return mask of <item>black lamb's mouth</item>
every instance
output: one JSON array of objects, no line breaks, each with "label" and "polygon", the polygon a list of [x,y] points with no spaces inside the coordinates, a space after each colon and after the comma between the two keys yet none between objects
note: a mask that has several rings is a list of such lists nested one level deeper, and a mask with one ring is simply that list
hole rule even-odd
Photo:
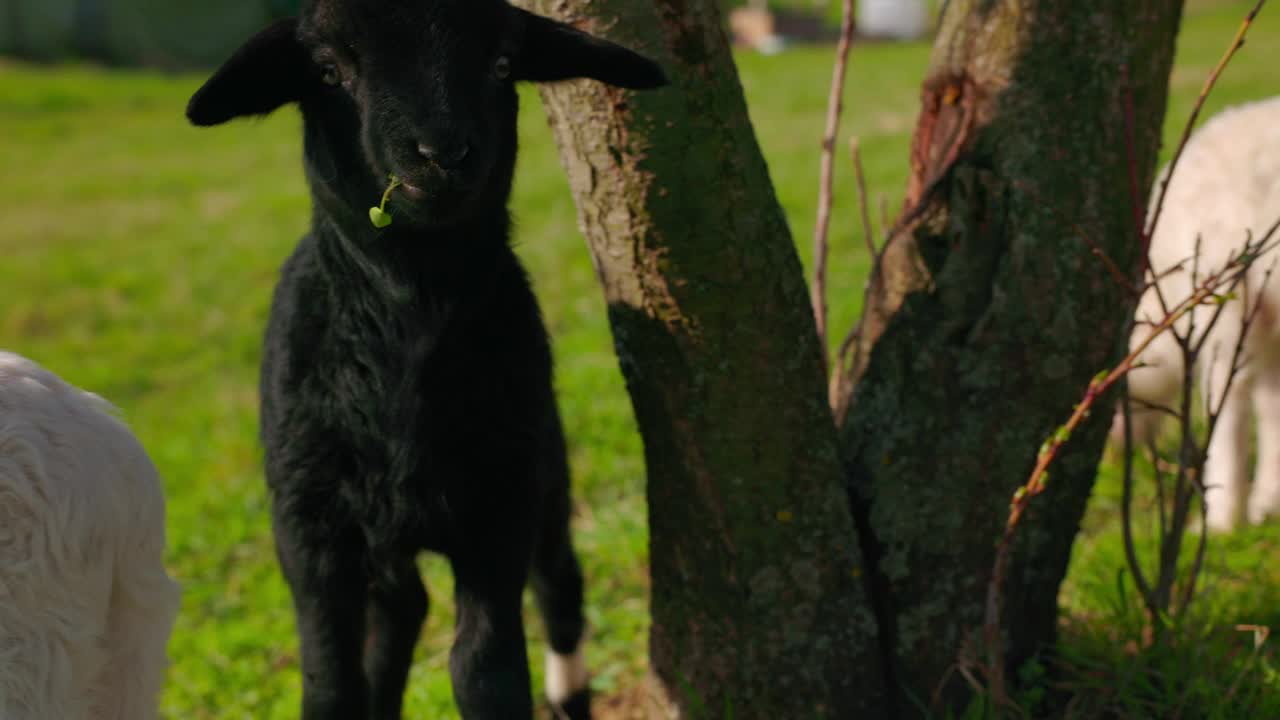
[{"label": "black lamb's mouth", "polygon": [[402,181],[399,188],[402,192],[412,200],[417,201],[423,200],[427,194],[425,190],[418,186],[411,183]]}]

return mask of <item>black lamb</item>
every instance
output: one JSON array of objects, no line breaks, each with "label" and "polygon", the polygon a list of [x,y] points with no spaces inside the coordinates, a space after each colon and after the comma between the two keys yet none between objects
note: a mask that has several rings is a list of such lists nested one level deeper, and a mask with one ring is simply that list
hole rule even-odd
[{"label": "black lamb", "polygon": [[[303,115],[305,168],[313,203],[311,228],[283,267],[270,313],[261,372],[261,431],[278,559],[293,596],[301,647],[303,720],[399,719],[413,650],[429,604],[414,558],[423,549],[447,555],[455,577],[458,623],[449,669],[462,717],[509,720],[532,717],[532,704],[521,612],[521,593],[529,576],[549,635],[548,697],[560,716],[590,717],[586,672],[581,656],[583,579],[571,545],[568,465],[553,389],[550,343],[527,277],[510,247],[507,205],[516,155],[517,81],[555,81],[585,77],[636,90],[667,83],[658,65],[628,50],[496,0],[316,0],[305,3],[299,18],[279,21],[248,41],[193,96],[186,114],[195,125],[208,126],[297,102]],[[386,205],[391,225],[377,228],[370,215],[393,175],[398,182]]]}]

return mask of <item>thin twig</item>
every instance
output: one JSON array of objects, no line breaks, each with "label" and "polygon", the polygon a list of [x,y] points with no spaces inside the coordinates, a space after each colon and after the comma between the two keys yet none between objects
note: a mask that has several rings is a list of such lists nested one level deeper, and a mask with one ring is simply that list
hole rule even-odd
[{"label": "thin twig", "polygon": [[868,257],[874,261],[872,271],[878,273],[880,256],[875,244],[872,222],[870,214],[864,168],[861,158],[859,141],[857,136],[853,136],[850,141],[851,162],[854,168],[865,244],[868,252]]},{"label": "thin twig", "polygon": [[1171,179],[1183,154],[1209,95],[1223,72],[1234,56],[1244,44],[1248,31],[1267,0],[1258,0],[1250,12],[1246,16],[1230,46],[1208,77],[1202,88],[1183,131],[1181,139],[1162,182],[1160,191],[1155,202],[1155,209],[1148,222],[1144,235],[1147,239],[1153,235],[1162,214]]},{"label": "thin twig", "polygon": [[1201,531],[1191,569],[1189,570],[1178,612],[1185,613],[1192,602],[1207,550],[1208,530],[1207,504],[1203,500],[1203,474],[1197,474],[1196,479],[1202,500],[1199,506]]},{"label": "thin twig", "polygon": [[[1160,188],[1153,202],[1154,209],[1149,216],[1145,228],[1141,229],[1141,243],[1145,266],[1150,267],[1149,252],[1151,240],[1162,216],[1171,181],[1189,142],[1208,98],[1224,70],[1244,44],[1248,31],[1267,0],[1258,0],[1242,22],[1232,42],[1206,80],[1194,104],[1172,158],[1160,182]],[[1152,283],[1163,313],[1168,314],[1169,306],[1158,283]],[[1132,138],[1130,138],[1129,156],[1131,176],[1136,179],[1136,160],[1133,156]],[[1128,104],[1126,108],[1127,118],[1131,119],[1132,107],[1131,92],[1127,97]]]},{"label": "thin twig", "polygon": [[[1132,448],[1127,391],[1123,398],[1125,433],[1124,456],[1126,475],[1122,501],[1122,525],[1127,563],[1134,577],[1154,635],[1160,637],[1166,629],[1166,617],[1174,610],[1173,589],[1178,577],[1177,566],[1192,500],[1196,493],[1203,495],[1203,470],[1206,454],[1200,447],[1193,422],[1191,402],[1197,361],[1237,287],[1244,284],[1248,312],[1242,317],[1241,330],[1233,349],[1227,380],[1224,384],[1222,400],[1215,406],[1211,400],[1206,408],[1208,424],[1204,443],[1210,442],[1227,395],[1242,364],[1243,346],[1261,304],[1249,302],[1248,272],[1270,237],[1256,244],[1251,236],[1239,252],[1229,255],[1223,270],[1231,276],[1216,285],[1211,300],[1216,306],[1205,328],[1198,332],[1195,325],[1195,307],[1188,310],[1186,327],[1173,326],[1169,330],[1176,340],[1182,353],[1182,390],[1179,410],[1172,413],[1179,421],[1179,458],[1174,471],[1172,516],[1166,521],[1163,473],[1159,466],[1159,455],[1153,438],[1148,439],[1148,449],[1155,467],[1160,546],[1155,586],[1147,583],[1132,543],[1131,497],[1132,487]],[[1202,533],[1191,569],[1178,606],[1180,612],[1190,604],[1206,548],[1207,535]],[[1198,241],[1191,271],[1193,282],[1200,283],[1200,245]],[[1208,398],[1218,395],[1210,385],[1203,389]],[[1202,527],[1206,518],[1202,502],[1201,509]]]},{"label": "thin twig", "polygon": [[[851,160],[855,173],[865,244],[871,264],[871,268],[864,286],[862,307],[864,317],[873,290],[881,280],[884,247],[877,249],[870,215],[868,194],[858,140],[855,135],[850,142]],[[838,348],[835,360],[835,369],[829,380],[829,403],[838,422],[842,420],[846,393],[842,392],[845,375],[849,367],[857,367],[861,359],[861,333],[864,323],[860,320],[850,330]],[[846,361],[851,347],[855,352],[851,365]]]},{"label": "thin twig", "polygon": [[1133,91],[1128,66],[1121,66],[1123,91],[1125,128],[1125,137],[1130,203],[1133,215],[1133,224],[1140,237],[1143,263],[1142,273],[1145,273],[1149,252],[1149,236],[1146,235],[1143,214],[1147,207],[1146,199],[1142,197],[1138,175],[1136,152],[1136,115]]},{"label": "thin twig", "polygon": [[[1263,275],[1261,284],[1255,298],[1245,277],[1243,302],[1247,311],[1241,322],[1240,331],[1233,348],[1233,355],[1222,397],[1215,414],[1220,415],[1231,390],[1231,385],[1244,365],[1243,351],[1252,328],[1262,308],[1263,294],[1271,279],[1276,264],[1274,259]],[[1201,533],[1192,565],[1187,574],[1186,583],[1178,606],[1179,612],[1185,612],[1193,600],[1207,548],[1208,529],[1207,524],[1207,504],[1204,499],[1203,471],[1196,474],[1196,488],[1202,499],[1200,505]],[[1216,415],[1206,433],[1205,442],[1206,448],[1211,440],[1217,419]],[[1198,459],[1202,469],[1204,458],[1203,452]],[[1251,243],[1246,243],[1245,253],[1249,252]]]},{"label": "thin twig", "polygon": [[1124,425],[1124,456],[1121,507],[1123,544],[1126,557],[1129,563],[1137,590],[1144,598],[1150,596],[1149,584],[1137,560],[1136,550],[1133,540],[1130,520],[1132,506],[1133,472],[1132,434],[1131,405],[1126,376],[1124,382],[1121,399]]},{"label": "thin twig", "polygon": [[[1142,212],[1149,209],[1141,194],[1139,186],[1136,150],[1136,117],[1132,87],[1129,82],[1128,67],[1123,65],[1125,136],[1125,143],[1131,205],[1133,212],[1134,231],[1138,234],[1140,250],[1140,259],[1139,278],[1151,273],[1150,248],[1151,236],[1146,229]],[[1169,306],[1157,277],[1143,288],[1150,288],[1157,300],[1161,313],[1165,315],[1169,314]]]},{"label": "thin twig", "polygon": [[[1145,411],[1160,413],[1167,416],[1177,418],[1177,411],[1165,405],[1163,405],[1139,398],[1134,398],[1130,400],[1135,403]],[[1145,363],[1140,362],[1132,369],[1136,370],[1151,366]],[[1149,327],[1154,326],[1150,323],[1144,323]]]},{"label": "thin twig", "polygon": [[[1164,536],[1168,528],[1167,507],[1165,493],[1165,479],[1166,465],[1162,463],[1156,439],[1153,435],[1148,440],[1147,450],[1152,462],[1157,498],[1157,510],[1158,532],[1160,537]],[[1131,557],[1131,567],[1135,567],[1132,563],[1137,561]],[[1172,414],[1177,417],[1176,411],[1170,410]]]},{"label": "thin twig", "polygon": [[[1144,598],[1148,611],[1149,627],[1154,638],[1158,640],[1165,634],[1173,584],[1177,576],[1177,565],[1190,508],[1190,475],[1201,473],[1203,455],[1198,450],[1193,424],[1191,401],[1194,395],[1192,391],[1198,346],[1190,347],[1184,345],[1183,352],[1181,405],[1179,410],[1180,440],[1178,460],[1174,475],[1173,490],[1173,507],[1167,532],[1160,539],[1155,583],[1150,596]],[[1186,338],[1193,337],[1195,321],[1194,307],[1187,315]],[[1198,281],[1198,261],[1192,272],[1193,283]],[[1224,305],[1219,305],[1214,315],[1220,316]],[[1175,337],[1179,336],[1179,330],[1174,330]]]},{"label": "thin twig", "polygon": [[830,218],[833,200],[835,142],[839,127],[847,65],[854,29],[854,0],[843,0],[843,17],[829,99],[826,126],[822,147],[819,201],[814,243],[814,279],[811,291],[811,300],[821,346],[824,372],[828,369],[826,274]]},{"label": "thin twig", "polygon": [[[1164,637],[1172,604],[1173,590],[1178,577],[1177,566],[1188,521],[1193,493],[1202,476],[1205,457],[1199,446],[1193,421],[1192,404],[1196,369],[1205,343],[1222,316],[1227,303],[1219,301],[1204,331],[1197,332],[1195,308],[1187,314],[1185,327],[1170,330],[1182,353],[1182,390],[1178,412],[1179,430],[1178,460],[1173,472],[1172,511],[1168,518],[1168,527],[1162,527],[1159,539],[1156,581],[1150,595],[1143,598],[1147,611],[1150,631],[1154,641]],[[1191,282],[1194,288],[1201,280],[1202,236],[1197,235],[1191,258]],[[1234,279],[1227,291],[1231,294],[1245,276],[1249,265],[1246,261],[1243,271]],[[1247,257],[1243,251],[1239,256],[1229,256],[1227,266]],[[1210,435],[1217,417],[1210,412],[1209,429]]]}]

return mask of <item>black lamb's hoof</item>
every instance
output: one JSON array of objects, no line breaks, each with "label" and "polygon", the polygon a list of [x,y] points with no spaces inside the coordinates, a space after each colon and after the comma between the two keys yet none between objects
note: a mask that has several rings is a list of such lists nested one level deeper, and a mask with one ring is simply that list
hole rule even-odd
[{"label": "black lamb's hoof", "polygon": [[591,720],[591,693],[589,688],[584,688],[560,703],[550,702],[554,719],[559,720]]}]

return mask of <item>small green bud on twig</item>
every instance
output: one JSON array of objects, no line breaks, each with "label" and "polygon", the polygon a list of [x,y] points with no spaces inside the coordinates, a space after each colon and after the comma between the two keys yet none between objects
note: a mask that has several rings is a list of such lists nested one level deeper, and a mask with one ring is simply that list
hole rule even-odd
[{"label": "small green bud on twig", "polygon": [[396,175],[390,175],[390,183],[383,195],[379,206],[371,207],[369,211],[370,219],[375,228],[382,229],[387,227],[392,224],[393,218],[385,209],[391,193],[403,183]]}]

